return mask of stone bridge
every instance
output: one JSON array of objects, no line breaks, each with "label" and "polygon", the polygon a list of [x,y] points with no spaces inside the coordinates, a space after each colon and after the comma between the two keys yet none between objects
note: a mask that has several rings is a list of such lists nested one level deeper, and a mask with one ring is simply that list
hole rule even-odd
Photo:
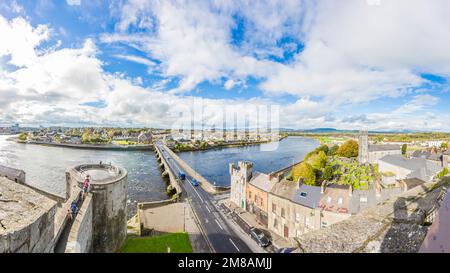
[{"label": "stone bridge", "polygon": [[[167,152],[172,159],[176,161],[179,166],[186,172],[186,174],[196,179],[205,191],[211,194],[217,194],[226,192],[230,190],[230,187],[217,186],[212,183],[205,178],[191,167],[175,153],[171,149],[165,145],[159,146],[157,143],[155,146],[155,152],[157,156],[158,161],[162,162],[165,170],[170,170],[170,166],[167,164],[167,160],[164,155],[161,151],[162,148]],[[176,182],[176,176],[175,179]],[[169,174],[170,176],[170,171]],[[178,181],[177,184],[178,186]]]}]

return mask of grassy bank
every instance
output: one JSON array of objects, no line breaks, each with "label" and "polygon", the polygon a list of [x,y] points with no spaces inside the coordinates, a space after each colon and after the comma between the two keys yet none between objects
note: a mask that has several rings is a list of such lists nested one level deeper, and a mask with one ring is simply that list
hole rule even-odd
[{"label": "grassy bank", "polygon": [[187,233],[175,233],[152,237],[142,237],[128,236],[127,241],[120,251],[122,253],[167,253],[169,246],[171,253],[192,253],[192,247],[190,243],[189,238]]}]

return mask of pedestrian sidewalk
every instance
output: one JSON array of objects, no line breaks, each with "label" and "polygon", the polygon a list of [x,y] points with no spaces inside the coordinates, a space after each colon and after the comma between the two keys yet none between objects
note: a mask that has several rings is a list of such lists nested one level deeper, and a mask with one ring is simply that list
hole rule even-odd
[{"label": "pedestrian sidewalk", "polygon": [[244,221],[251,227],[255,227],[263,231],[267,235],[269,236],[273,246],[277,249],[288,248],[296,248],[299,246],[294,239],[290,238],[285,238],[268,229],[268,228],[257,221],[255,216],[249,212],[244,210],[236,205],[228,199],[222,201],[224,205],[228,208],[233,212],[240,216],[240,218]]}]

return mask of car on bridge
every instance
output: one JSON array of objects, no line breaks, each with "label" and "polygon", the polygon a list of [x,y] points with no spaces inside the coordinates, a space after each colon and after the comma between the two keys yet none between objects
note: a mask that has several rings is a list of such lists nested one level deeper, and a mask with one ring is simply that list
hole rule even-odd
[{"label": "car on bridge", "polygon": [[186,176],[185,177],[185,173],[180,171],[178,175],[179,179],[181,180],[185,180]]},{"label": "car on bridge", "polygon": [[190,181],[193,186],[199,186],[199,184],[197,180],[195,179],[193,179]]},{"label": "car on bridge", "polygon": [[250,229],[250,237],[255,241],[259,244],[258,245],[264,248],[270,245],[270,241],[266,236],[260,229],[254,227]]}]

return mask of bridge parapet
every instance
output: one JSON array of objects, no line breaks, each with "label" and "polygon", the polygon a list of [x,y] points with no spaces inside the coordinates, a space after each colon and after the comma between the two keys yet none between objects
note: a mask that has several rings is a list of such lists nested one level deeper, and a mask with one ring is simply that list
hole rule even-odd
[{"label": "bridge parapet", "polygon": [[205,191],[212,194],[217,194],[229,191],[231,187],[220,186],[216,186],[214,185],[201,175],[192,168],[183,160],[175,153],[169,148],[165,145],[164,146],[165,150],[169,153],[172,158],[191,176],[197,180]]},{"label": "bridge parapet", "polygon": [[178,198],[179,194],[180,196],[182,192],[182,189],[180,185],[176,175],[174,174],[167,161],[167,160],[162,154],[159,148],[156,144],[155,146],[155,150],[161,162],[161,163],[164,167],[165,171],[163,172],[163,176],[166,175],[168,175],[170,185],[175,188],[176,192],[176,196],[173,198]]}]

